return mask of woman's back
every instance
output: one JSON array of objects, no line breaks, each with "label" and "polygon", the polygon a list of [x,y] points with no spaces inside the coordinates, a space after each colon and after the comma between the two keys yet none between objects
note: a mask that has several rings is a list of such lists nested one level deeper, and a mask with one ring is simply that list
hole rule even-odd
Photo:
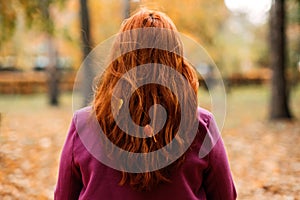
[{"label": "woman's back", "polygon": [[[103,199],[116,200],[123,199],[134,200],[161,199],[163,200],[172,198],[180,200],[199,199],[236,199],[236,194],[226,155],[222,140],[217,130],[216,125],[212,116],[209,112],[199,107],[198,112],[199,125],[198,132],[191,146],[186,153],[185,159],[181,166],[174,168],[170,172],[171,183],[160,183],[150,191],[135,191],[128,183],[120,187],[119,182],[122,176],[121,172],[105,165],[92,156],[83,144],[80,138],[85,136],[79,135],[77,129],[81,130],[81,126],[86,126],[90,116],[91,106],[76,112],[73,118],[66,142],[62,153],[59,177],[55,194],[55,199]],[[204,157],[200,159],[200,149],[203,145],[203,141],[208,135],[210,144],[206,144],[207,149],[212,147],[211,151]],[[91,130],[85,129],[85,131],[79,134],[90,134]]]}]

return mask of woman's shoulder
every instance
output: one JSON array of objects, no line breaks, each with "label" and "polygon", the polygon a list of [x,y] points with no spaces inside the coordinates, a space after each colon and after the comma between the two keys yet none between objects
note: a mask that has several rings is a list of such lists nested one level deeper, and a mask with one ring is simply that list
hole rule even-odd
[{"label": "woman's shoulder", "polygon": [[74,113],[74,117],[78,119],[84,118],[90,116],[90,115],[93,111],[92,106],[87,106],[82,108],[81,108],[75,111]]},{"label": "woman's shoulder", "polygon": [[204,108],[198,107],[197,111],[199,123],[199,127],[198,132],[200,134],[201,138],[201,147],[199,153],[199,157],[202,158],[208,155],[220,138],[220,132],[216,122],[212,113]]},{"label": "woman's shoulder", "polygon": [[214,120],[213,114],[209,111],[201,107],[198,107],[197,110],[197,115],[199,122],[203,125],[208,128],[210,123]]},{"label": "woman's shoulder", "polygon": [[92,106],[88,106],[79,109],[74,112],[73,118],[73,122],[75,125],[78,133],[79,132],[88,132],[94,129],[97,130],[98,130],[98,122],[93,109]]}]

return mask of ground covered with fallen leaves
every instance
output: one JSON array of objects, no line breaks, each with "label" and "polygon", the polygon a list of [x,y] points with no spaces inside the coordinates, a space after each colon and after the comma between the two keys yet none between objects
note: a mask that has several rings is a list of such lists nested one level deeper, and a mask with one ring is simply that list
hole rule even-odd
[{"label": "ground covered with fallen leaves", "polygon": [[[291,94],[291,108],[296,119],[292,121],[285,121],[271,122],[267,120],[269,90],[267,86],[258,86],[256,87],[245,87],[233,88],[227,96],[227,112],[225,125],[222,131],[222,136],[225,143],[238,193],[238,199],[273,199],[300,200],[300,87],[294,88]],[[72,94],[63,94],[61,98],[61,105],[57,107],[51,107],[47,105],[47,96],[40,94],[23,96],[14,96],[0,95],[0,199],[6,200],[13,199],[52,199],[57,175],[60,152],[63,145],[72,115]]]}]

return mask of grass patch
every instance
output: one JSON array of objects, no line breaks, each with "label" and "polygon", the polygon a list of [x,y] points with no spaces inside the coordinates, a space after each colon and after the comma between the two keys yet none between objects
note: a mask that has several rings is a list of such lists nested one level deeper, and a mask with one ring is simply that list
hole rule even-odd
[{"label": "grass patch", "polygon": [[[269,103],[270,93],[270,89],[266,84],[261,86],[249,86],[233,87],[227,95],[226,99],[227,103],[227,117],[231,120],[235,119],[239,121],[244,120],[263,120],[268,118]],[[20,112],[33,111],[52,108],[48,103],[48,98],[47,94],[39,93],[41,94],[21,95],[8,95],[0,94],[0,112],[4,113],[9,112]],[[296,118],[300,118],[300,86],[298,86],[293,88],[291,92],[290,99],[290,107],[293,114]],[[198,92],[198,101],[200,106],[210,110],[211,104],[211,100],[210,96],[208,92],[201,87]],[[62,93],[59,98],[60,104],[57,108],[53,107],[53,109],[72,109],[72,93]]]}]

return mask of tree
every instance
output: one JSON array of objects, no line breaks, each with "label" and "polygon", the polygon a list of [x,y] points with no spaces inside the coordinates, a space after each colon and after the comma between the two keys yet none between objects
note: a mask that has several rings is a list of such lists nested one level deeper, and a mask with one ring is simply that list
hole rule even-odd
[{"label": "tree", "polygon": [[15,29],[17,17],[16,11],[10,1],[0,1],[0,11],[1,9],[0,16],[0,29],[1,27],[0,36],[0,47],[1,47],[3,42],[9,39],[12,35]]},{"label": "tree", "polygon": [[271,82],[271,92],[270,111],[269,115],[270,119],[288,119],[292,117],[289,108],[288,99],[289,101],[289,92],[287,88],[287,82],[285,74],[286,45],[285,28],[285,0],[274,0],[271,7],[270,16],[270,64],[273,70]]},{"label": "tree", "polygon": [[11,1],[0,1],[0,26],[1,30],[0,35],[0,47],[3,42],[8,40],[13,35],[18,18],[16,17],[20,10],[25,14],[25,20],[27,27],[31,27],[33,25],[42,32],[46,34],[47,41],[48,51],[49,64],[47,68],[48,80],[48,87],[49,101],[50,105],[58,105],[58,93],[59,74],[57,68],[57,52],[52,37],[54,34],[54,24],[51,17],[50,12],[50,6],[58,2],[63,4],[64,0],[43,0],[37,1],[17,0]]},{"label": "tree", "polygon": [[57,106],[59,103],[58,99],[59,97],[59,82],[60,76],[59,72],[57,68],[57,52],[54,41],[53,42],[54,26],[53,22],[51,19],[49,8],[51,1],[49,0],[41,0],[39,5],[41,12],[42,17],[46,23],[48,25],[43,27],[43,29],[46,33],[48,50],[48,55],[49,63],[46,70],[47,70],[48,76],[48,86],[49,104],[53,106]]},{"label": "tree", "polygon": [[[87,3],[87,0],[80,0],[80,7],[81,27],[81,32],[82,46],[83,60],[87,57],[90,52],[92,48],[91,42],[90,23],[89,11]],[[92,86],[93,78],[92,66],[88,63],[89,59],[84,62],[83,70],[84,74],[81,92],[84,98],[83,99],[83,106],[85,106],[89,104],[92,99],[93,95],[93,90]]]},{"label": "tree", "polygon": [[286,27],[287,49],[287,74],[290,75],[289,85],[292,95],[292,89],[295,89],[300,79],[300,75],[298,69],[298,63],[300,59],[299,55],[300,49],[300,39],[299,35],[300,25],[300,1],[298,0],[290,0],[286,2],[286,21],[287,27]]},{"label": "tree", "polygon": [[130,4],[130,0],[123,0],[124,4],[124,17],[125,19],[130,17],[130,8],[131,8]]}]

